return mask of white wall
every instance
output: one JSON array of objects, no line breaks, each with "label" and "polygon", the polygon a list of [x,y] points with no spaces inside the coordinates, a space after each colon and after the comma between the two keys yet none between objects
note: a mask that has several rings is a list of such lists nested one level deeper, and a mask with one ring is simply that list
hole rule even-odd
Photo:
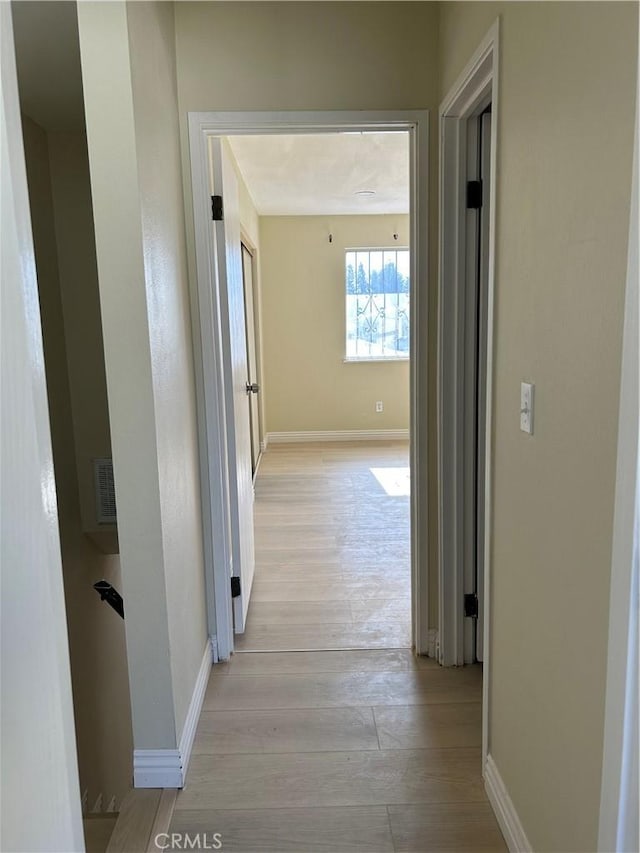
[{"label": "white wall", "polygon": [[56,501],[34,257],[30,223],[12,35],[10,6],[0,5],[0,24],[2,97],[0,125],[2,279],[1,283],[1,463],[2,467],[0,559],[1,577],[2,794],[0,830],[0,847],[10,851],[84,850],[81,816]]},{"label": "white wall", "polygon": [[123,578],[135,749],[177,749],[207,640],[191,338],[189,319],[174,62],[173,11],[170,4],[138,3],[80,3],[78,14],[106,363]]},{"label": "white wall", "polygon": [[[497,181],[493,451],[489,747],[534,850],[596,850],[601,777],[622,331],[628,241],[637,56],[638,6],[630,3],[471,3],[440,4],[440,73],[443,98],[499,13],[501,17]],[[522,379],[536,383],[534,433],[531,437],[519,431],[519,392]]]},{"label": "white wall", "polygon": [[[266,432],[341,430],[409,429],[409,361],[345,363],[345,250],[354,247],[406,247],[410,244],[408,215],[327,216],[260,217],[264,372],[266,395]],[[375,413],[375,404],[380,399],[384,405],[383,413]]]}]

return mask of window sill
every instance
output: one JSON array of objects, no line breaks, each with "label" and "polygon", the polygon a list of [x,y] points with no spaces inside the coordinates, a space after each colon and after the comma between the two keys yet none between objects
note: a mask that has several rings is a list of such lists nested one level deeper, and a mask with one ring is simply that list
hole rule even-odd
[{"label": "window sill", "polygon": [[378,363],[395,362],[408,362],[410,359],[408,355],[404,357],[347,357],[343,358],[343,363],[370,363],[374,362]]}]

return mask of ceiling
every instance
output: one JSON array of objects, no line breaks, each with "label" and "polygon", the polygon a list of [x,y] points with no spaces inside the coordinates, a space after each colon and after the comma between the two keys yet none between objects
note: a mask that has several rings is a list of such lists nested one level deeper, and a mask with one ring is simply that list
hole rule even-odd
[{"label": "ceiling", "polygon": [[58,2],[54,0],[43,0],[39,2],[12,2],[12,9],[17,67],[22,111],[47,130],[61,131],[80,130],[84,125],[84,110],[76,4],[72,2]]},{"label": "ceiling", "polygon": [[[409,145],[407,132],[363,133],[239,136],[230,138],[231,146],[259,215],[324,215],[409,213]],[[76,3],[63,0],[37,0],[33,2],[12,2],[12,9],[22,111],[47,130],[76,131],[84,129],[84,111]],[[358,195],[360,191],[374,194]]]},{"label": "ceiling", "polygon": [[[404,214],[409,213],[409,141],[407,132],[361,133],[236,136],[229,139],[233,152],[259,215],[305,215]],[[362,191],[376,193],[372,195],[356,195]]]}]

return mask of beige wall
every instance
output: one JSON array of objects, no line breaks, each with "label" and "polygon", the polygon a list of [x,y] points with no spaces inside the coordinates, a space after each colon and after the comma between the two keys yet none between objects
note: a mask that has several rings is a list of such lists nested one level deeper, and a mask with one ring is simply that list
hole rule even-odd
[{"label": "beige wall", "polygon": [[189,316],[175,86],[173,11],[170,4],[85,3],[78,6],[79,28],[107,376],[118,509],[132,705],[134,745],[137,749],[176,749],[207,640],[191,333]]},{"label": "beige wall", "polygon": [[0,326],[0,457],[2,466],[0,528],[0,629],[2,713],[0,736],[2,797],[0,804],[0,848],[7,851],[84,850],[73,723],[72,697],[50,431],[43,364],[43,349],[16,76],[10,4],[0,7],[0,151],[1,243],[0,264],[1,297]]},{"label": "beige wall", "polygon": [[145,272],[153,378],[168,615],[177,730],[181,733],[207,638],[197,427],[193,359],[178,126],[173,8],[168,3],[133,3],[127,6],[145,264]]},{"label": "beige wall", "polygon": [[[627,250],[637,39],[637,5],[610,3],[442,3],[439,47],[442,98],[497,15],[501,17],[497,196],[494,411],[490,714],[489,746],[534,850],[596,850],[600,788],[622,317]],[[526,379],[536,383],[535,433],[531,438],[518,429],[519,383]]]},{"label": "beige wall", "polygon": [[[326,217],[264,217],[260,218],[264,376],[267,432],[341,430],[409,429],[409,361],[345,363],[345,248],[409,246],[409,216],[386,216],[370,215]],[[384,412],[377,415],[374,403],[383,400]],[[393,233],[400,235],[396,245]],[[329,244],[329,231],[334,237]]]},{"label": "beige wall", "polygon": [[413,109],[433,107],[437,93],[434,72],[436,56],[437,4],[404,2],[344,3],[340,2],[270,3],[218,3],[180,2],[175,5],[179,96],[183,124],[188,110],[315,109]]},{"label": "beige wall", "polygon": [[[44,343],[47,384],[57,495],[81,792],[86,793],[89,810],[102,793],[104,809],[114,796],[118,805],[130,786],[132,749],[130,706],[124,622],[93,590],[93,583],[104,578],[121,590],[120,559],[103,555],[84,534],[78,482],[79,435],[89,442],[102,432],[107,446],[98,452],[110,453],[99,311],[92,315],[98,299],[86,143],[82,134],[49,134],[26,117],[23,126]],[[90,471],[90,456],[97,452],[89,449],[86,461]],[[88,500],[94,505],[90,482]],[[53,181],[54,162],[59,171]],[[93,378],[96,387],[86,390]],[[103,396],[99,396],[101,372]],[[77,201],[89,198],[88,206]],[[89,274],[92,257],[94,276]]]},{"label": "beige wall", "polygon": [[88,158],[85,133],[49,132],[48,142],[55,221],[55,234],[61,285],[62,308],[65,324],[67,358],[81,517],[85,530],[97,530],[93,462],[93,458],[111,455],[109,420],[99,299]]}]

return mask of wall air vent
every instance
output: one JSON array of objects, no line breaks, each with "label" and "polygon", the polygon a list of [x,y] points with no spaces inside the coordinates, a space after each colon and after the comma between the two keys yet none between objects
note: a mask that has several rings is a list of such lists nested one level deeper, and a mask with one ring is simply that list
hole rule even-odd
[{"label": "wall air vent", "polygon": [[112,458],[97,458],[93,460],[94,468],[94,475],[96,502],[96,519],[99,524],[114,524],[117,522]]}]

